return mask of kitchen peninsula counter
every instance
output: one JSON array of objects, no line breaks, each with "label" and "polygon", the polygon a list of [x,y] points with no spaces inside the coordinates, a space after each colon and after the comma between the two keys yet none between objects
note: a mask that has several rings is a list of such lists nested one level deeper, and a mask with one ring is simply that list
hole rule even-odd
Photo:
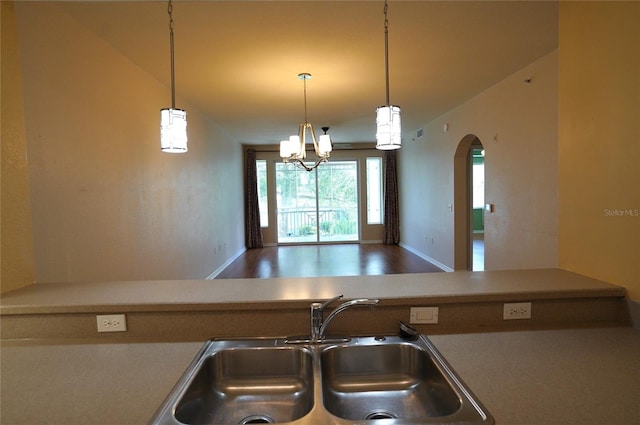
[{"label": "kitchen peninsula counter", "polygon": [[[2,339],[49,338],[153,339],[159,341],[201,341],[211,337],[225,337],[300,334],[308,332],[309,303],[344,293],[344,298],[380,298],[380,303],[373,313],[366,309],[356,309],[337,319],[331,328],[336,332],[369,333],[386,333],[396,331],[398,320],[409,321],[409,307],[439,306],[439,323],[430,325],[418,325],[419,331],[431,334],[481,332],[500,330],[543,329],[564,327],[627,326],[630,322],[625,289],[611,284],[560,269],[536,269],[475,272],[428,273],[369,276],[261,279],[223,279],[213,280],[58,283],[36,284],[1,295]],[[96,328],[96,314],[126,314],[127,332],[99,334]],[[503,320],[503,306],[504,302],[532,302],[531,320]]]}]

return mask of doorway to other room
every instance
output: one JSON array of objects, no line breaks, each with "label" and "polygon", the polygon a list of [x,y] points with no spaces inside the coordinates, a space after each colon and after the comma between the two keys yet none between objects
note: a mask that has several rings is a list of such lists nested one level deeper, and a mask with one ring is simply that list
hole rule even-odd
[{"label": "doorway to other room", "polygon": [[471,252],[472,262],[471,266],[473,271],[484,271],[484,214],[485,194],[484,149],[478,138],[475,143],[473,144],[471,150],[471,169],[470,173],[472,182],[471,187],[472,191],[471,228]]},{"label": "doorway to other room", "polygon": [[454,270],[469,270],[478,271],[485,270],[485,230],[484,222],[485,202],[485,150],[479,138],[472,134],[467,134],[460,142],[454,155]]}]

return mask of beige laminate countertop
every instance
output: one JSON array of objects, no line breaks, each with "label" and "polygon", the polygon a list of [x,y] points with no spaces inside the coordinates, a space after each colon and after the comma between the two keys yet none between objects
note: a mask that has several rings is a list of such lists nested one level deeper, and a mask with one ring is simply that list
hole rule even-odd
[{"label": "beige laminate countertop", "polygon": [[306,306],[310,300],[328,299],[343,293],[345,298],[373,297],[385,299],[387,303],[406,298],[426,298],[445,301],[463,301],[467,299],[482,297],[493,300],[516,295],[524,297],[534,293],[539,300],[546,294],[553,297],[598,296],[599,292],[618,291],[620,296],[624,296],[625,289],[605,282],[560,269],[536,269],[532,270],[511,270],[476,272],[426,273],[368,276],[297,278],[196,280],[176,281],[134,281],[36,284],[2,294],[0,312],[6,314],[86,313],[97,311],[105,312],[129,305],[128,311],[172,311],[204,308],[252,310],[266,305],[270,308],[276,303]]},{"label": "beige laminate countertop", "polygon": [[[514,425],[550,425],[589,424],[640,425],[640,331],[630,327],[615,328],[438,335],[430,338],[461,377],[494,416],[497,424]],[[147,422],[203,343],[83,343],[59,341],[5,341],[1,342],[1,411],[0,421],[3,425],[62,424],[143,424]]]}]

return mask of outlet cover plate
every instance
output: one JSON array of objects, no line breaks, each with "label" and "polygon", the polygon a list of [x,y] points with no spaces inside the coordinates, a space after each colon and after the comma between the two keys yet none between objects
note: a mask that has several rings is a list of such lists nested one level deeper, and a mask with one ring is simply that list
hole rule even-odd
[{"label": "outlet cover plate", "polygon": [[438,324],[438,307],[410,307],[410,324]]},{"label": "outlet cover plate", "polygon": [[503,303],[503,320],[527,319],[531,319],[531,302],[521,302],[517,303]]},{"label": "outlet cover plate", "polygon": [[126,318],[125,314],[115,314],[111,315],[96,315],[97,323],[97,328],[98,332],[123,332],[127,330],[126,322]]}]

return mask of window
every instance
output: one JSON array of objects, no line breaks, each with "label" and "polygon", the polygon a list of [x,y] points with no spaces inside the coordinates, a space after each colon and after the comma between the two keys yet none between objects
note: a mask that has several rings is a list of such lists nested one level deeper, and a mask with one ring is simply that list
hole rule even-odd
[{"label": "window", "polygon": [[382,157],[367,157],[366,162],[367,200],[367,224],[382,224],[383,193],[382,188]]},{"label": "window", "polygon": [[262,228],[267,228],[269,223],[268,206],[267,177],[267,167],[266,160],[257,160],[256,163],[257,173],[258,199],[260,214],[260,222]]}]

